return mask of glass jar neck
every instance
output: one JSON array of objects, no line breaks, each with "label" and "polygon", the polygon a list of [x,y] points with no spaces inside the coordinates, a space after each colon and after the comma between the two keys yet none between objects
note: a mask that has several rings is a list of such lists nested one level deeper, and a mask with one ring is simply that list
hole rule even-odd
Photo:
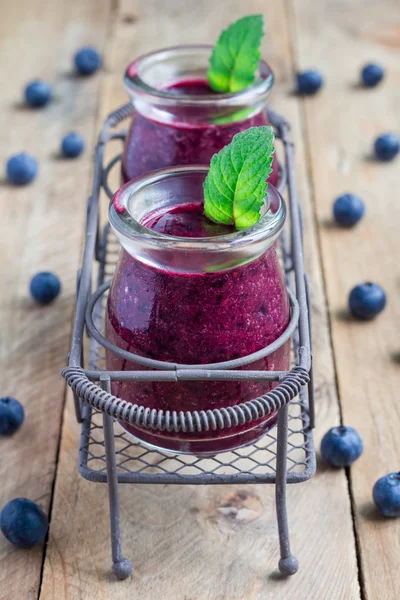
[{"label": "glass jar neck", "polygon": [[186,124],[190,126],[219,125],[246,120],[265,109],[266,101],[274,82],[273,72],[267,63],[260,61],[254,83],[246,89],[233,93],[217,93],[208,88],[207,79],[207,72],[213,47],[208,45],[187,45],[161,50],[142,56],[129,65],[125,73],[124,82],[136,110],[151,120],[168,124]]},{"label": "glass jar neck", "polygon": [[132,180],[122,187],[115,195],[109,209],[110,223],[124,249],[132,256],[144,263],[165,270],[184,273],[202,273],[228,270],[253,260],[265,252],[275,241],[283,227],[286,216],[286,206],[278,191],[270,184],[267,189],[267,196],[261,211],[261,219],[253,226],[244,230],[212,237],[179,237],[158,232],[141,225],[150,214],[159,211],[165,212],[183,205],[192,204],[198,205],[203,203],[203,184],[209,168],[196,165],[159,170]]}]

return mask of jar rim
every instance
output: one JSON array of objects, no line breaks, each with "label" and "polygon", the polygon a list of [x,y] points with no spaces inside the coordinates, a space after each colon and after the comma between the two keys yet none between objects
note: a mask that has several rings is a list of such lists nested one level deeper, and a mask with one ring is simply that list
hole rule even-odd
[{"label": "jar rim", "polygon": [[171,105],[183,107],[206,107],[211,105],[217,107],[234,107],[253,103],[255,99],[259,100],[267,98],[274,82],[274,74],[268,63],[260,59],[255,81],[248,87],[234,93],[215,93],[203,95],[185,94],[177,94],[166,89],[157,88],[146,83],[141,75],[141,71],[153,63],[156,65],[176,57],[202,55],[209,58],[214,46],[209,44],[199,44],[195,45],[182,45],[160,49],[140,56],[127,66],[124,77],[124,83],[127,90],[131,95],[146,100],[150,103],[162,102],[165,106]]},{"label": "jar rim", "polygon": [[268,207],[257,223],[248,228],[219,236],[195,238],[176,236],[155,231],[144,226],[135,218],[130,209],[130,203],[134,196],[146,188],[171,178],[184,176],[190,174],[200,174],[206,176],[210,167],[202,165],[187,165],[161,169],[139,176],[123,185],[115,194],[109,206],[109,218],[111,226],[119,239],[142,241],[152,245],[172,248],[178,245],[187,252],[193,251],[210,252],[235,248],[237,250],[248,244],[256,244],[277,237],[282,229],[286,219],[287,213],[286,203],[277,189],[268,182],[265,203],[271,194],[278,202],[277,210],[273,213]]}]

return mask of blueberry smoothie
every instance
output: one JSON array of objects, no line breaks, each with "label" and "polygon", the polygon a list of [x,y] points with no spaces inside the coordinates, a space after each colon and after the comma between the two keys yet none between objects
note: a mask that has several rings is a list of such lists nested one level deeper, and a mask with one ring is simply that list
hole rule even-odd
[{"label": "blueberry smoothie", "polygon": [[[212,156],[232,141],[233,136],[251,127],[267,125],[268,121],[265,111],[261,110],[258,114],[232,123],[209,125],[194,127],[183,122],[171,125],[154,121],[138,113],[134,116],[127,138],[122,161],[122,182],[124,183],[138,176],[157,169],[178,165],[209,164]],[[199,79],[194,79],[180,82],[168,87],[168,91],[172,92],[178,95],[217,96],[218,94],[212,91],[205,80]],[[275,186],[278,180],[278,164],[276,158],[272,165],[272,172],[268,181]]]},{"label": "blueberry smoothie", "polygon": [[[163,361],[186,364],[204,364],[226,361],[254,353],[277,339],[287,327],[290,315],[289,304],[281,267],[273,243],[268,243],[265,250],[252,259],[232,267],[192,272],[181,272],[174,269],[173,264],[158,266],[147,264],[126,249],[122,249],[108,298],[106,325],[106,336],[114,345],[139,355]],[[113,394],[130,402],[165,411],[191,411],[228,407],[255,398],[271,389],[274,384],[270,382],[228,381],[203,382],[189,381],[176,383],[123,381],[112,383]],[[199,433],[172,433],[122,425],[131,433],[145,442],[164,449],[207,455],[252,443],[276,423],[276,414],[239,427]],[[140,220],[149,231],[159,234],[210,243],[234,232],[233,228],[211,222],[204,214],[199,192],[190,202],[183,193],[183,202],[151,211]],[[274,353],[242,368],[262,370],[287,370],[289,366],[290,342],[287,342]],[[106,368],[121,371],[141,368],[108,351]]]},{"label": "blueberry smoothie", "polygon": [[[206,77],[212,46],[182,46],[155,52],[139,58],[127,68],[125,75],[125,85],[131,97],[135,111],[125,144],[122,162],[122,183],[154,170],[179,165],[209,165],[212,156],[232,141],[233,136],[251,127],[267,125],[266,101],[273,84],[273,74],[268,64],[261,60],[256,82],[249,88],[237,93],[226,94],[213,91],[209,86]],[[275,186],[278,180],[278,162],[274,160],[272,173],[268,179]]]}]

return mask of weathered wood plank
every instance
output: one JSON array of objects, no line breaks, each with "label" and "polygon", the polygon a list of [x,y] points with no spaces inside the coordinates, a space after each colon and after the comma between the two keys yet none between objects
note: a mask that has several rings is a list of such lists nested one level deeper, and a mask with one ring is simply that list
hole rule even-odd
[{"label": "weathered wood plank", "polygon": [[[371,160],[370,155],[373,140],[379,133],[392,130],[398,131],[400,90],[399,86],[400,4],[394,0],[375,2],[364,0],[326,0],[311,4],[302,0],[291,3],[296,16],[297,30],[296,55],[300,68],[316,64],[326,76],[326,86],[320,95],[305,102],[307,136],[310,142],[312,178],[332,328],[342,409],[344,422],[357,428],[364,439],[365,449],[363,456],[351,469],[352,492],[354,497],[356,522],[361,551],[362,574],[367,599],[398,598],[400,594],[400,580],[398,576],[400,521],[378,519],[372,504],[372,487],[377,478],[388,472],[397,471],[400,453],[398,395],[400,380],[399,364],[394,359],[399,351],[398,323],[400,318],[398,265],[400,209],[398,198],[399,161],[386,165]],[[374,323],[359,323],[345,317],[348,291],[363,279],[379,282],[388,292],[388,307]],[[331,206],[334,197],[346,191],[351,191],[365,198],[367,209],[366,219],[353,231],[343,231],[329,226]],[[372,59],[384,65],[387,75],[382,85],[373,90],[363,90],[356,87],[361,66]]]},{"label": "weathered wood plank", "polygon": [[[177,600],[250,600],[270,597],[324,600],[359,599],[356,562],[348,493],[344,474],[321,470],[311,482],[289,488],[289,512],[293,549],[301,560],[301,570],[295,577],[283,582],[277,573],[278,545],[272,486],[208,487],[176,486],[121,486],[124,554],[133,559],[136,571],[134,579],[119,583],[109,579],[110,555],[107,492],[105,487],[88,483],[78,477],[76,465],[78,428],[74,421],[72,403],[67,403],[50,539],[45,565],[41,600],[95,600],[127,598],[146,600],[161,596]],[[104,115],[126,99],[121,80],[124,67],[134,56],[161,46],[215,40],[221,28],[244,13],[242,2],[202,0],[189,5],[182,0],[167,3],[156,0],[145,0],[135,3],[123,2],[108,47],[108,73],[103,87],[101,111]],[[293,68],[287,24],[283,4],[253,0],[246,5],[246,13],[262,12],[267,15],[268,33],[264,46],[264,55],[269,58],[277,74],[277,85],[273,97],[273,106],[291,118],[298,147],[298,171],[299,187],[305,210],[308,267],[312,275],[315,328],[316,370],[318,405],[318,438],[325,429],[338,421],[338,408],[332,359],[308,181],[299,102],[288,94]],[[247,509],[235,516],[229,516],[229,506]]]},{"label": "weathered wood plank", "polygon": [[[8,156],[22,150],[30,152],[41,162],[37,181],[25,188],[13,188],[2,182],[0,190],[0,207],[3,224],[0,240],[0,279],[2,283],[0,302],[0,395],[14,395],[20,399],[26,409],[26,420],[21,431],[10,439],[0,439],[0,506],[15,497],[27,497],[37,502],[48,512],[50,505],[54,478],[65,387],[60,375],[69,346],[75,284],[85,210],[84,200],[91,172],[91,155],[99,77],[81,81],[71,75],[72,56],[77,47],[90,42],[102,47],[110,13],[110,2],[97,3],[93,0],[66,3],[61,0],[24,0],[7,3],[0,22],[1,85],[0,138],[1,163],[5,163]],[[6,600],[35,600],[38,594],[44,547],[25,551],[16,550],[0,534],[0,598]],[[62,278],[63,294],[53,305],[45,308],[36,307],[29,297],[29,279],[36,271],[55,270]],[[43,110],[28,110],[21,106],[23,85],[37,76],[54,83],[55,100]],[[56,158],[63,133],[76,129],[84,135],[88,146],[84,156],[75,161],[64,161]]]}]

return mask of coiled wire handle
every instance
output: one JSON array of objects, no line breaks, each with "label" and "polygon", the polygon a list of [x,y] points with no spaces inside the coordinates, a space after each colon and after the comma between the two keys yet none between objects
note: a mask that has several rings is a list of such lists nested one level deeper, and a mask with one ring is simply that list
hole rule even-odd
[{"label": "coiled wire handle", "polygon": [[303,386],[309,382],[310,378],[309,373],[302,367],[294,367],[290,373],[273,389],[258,398],[236,405],[218,409],[195,411],[164,411],[160,409],[153,409],[125,401],[104,391],[97,385],[89,380],[82,368],[78,367],[67,367],[61,372],[68,384],[81,400],[86,402],[96,409],[114,418],[129,424],[155,430],[174,432],[200,432],[234,427],[255,421],[277,411],[297,396]]}]

